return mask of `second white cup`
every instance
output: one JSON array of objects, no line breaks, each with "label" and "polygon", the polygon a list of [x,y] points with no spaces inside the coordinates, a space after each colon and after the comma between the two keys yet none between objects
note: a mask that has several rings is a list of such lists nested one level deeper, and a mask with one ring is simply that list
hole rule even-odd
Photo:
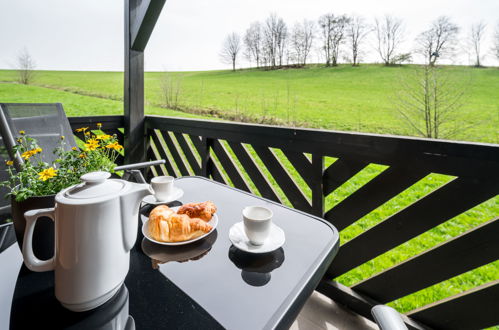
[{"label": "second white cup", "polygon": [[272,223],[272,218],[273,214],[271,210],[265,207],[259,206],[249,206],[243,209],[244,230],[251,244],[256,245],[263,245],[268,237],[269,237]]},{"label": "second white cup", "polygon": [[157,201],[166,201],[172,193],[173,192],[174,178],[175,177],[169,176],[158,176],[151,179],[151,186],[154,191],[154,195]]}]

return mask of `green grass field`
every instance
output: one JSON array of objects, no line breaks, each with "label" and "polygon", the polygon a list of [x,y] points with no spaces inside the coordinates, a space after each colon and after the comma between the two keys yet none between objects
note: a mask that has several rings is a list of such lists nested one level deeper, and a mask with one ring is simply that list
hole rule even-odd
[{"label": "green grass field", "polygon": [[[173,80],[181,86],[179,106],[185,111],[204,114],[200,116],[194,114],[166,109],[161,92],[162,73],[146,73],[146,112],[150,114],[207,118],[209,110],[224,118],[243,116],[258,123],[263,117],[267,121],[275,120],[283,124],[342,130],[409,135],[413,134],[395,113],[392,101],[401,76],[411,73],[414,67],[409,66],[388,68],[375,65],[365,65],[357,68],[342,66],[335,68],[323,68],[315,67],[272,71],[244,70],[235,72],[217,71],[172,73]],[[0,102],[61,102],[70,116],[109,114],[122,114],[123,74],[118,72],[73,72],[39,71],[33,85],[27,86],[17,84],[15,71],[0,70]],[[475,69],[460,67],[443,68],[458,81],[470,81],[467,101],[455,120],[472,127],[468,130],[459,132],[455,139],[494,143],[499,143],[499,68]],[[499,213],[499,197],[492,199],[403,244],[337,279],[346,285],[352,285],[496,217]],[[399,310],[405,312],[499,278],[499,260],[390,303]],[[341,232],[343,244],[452,179],[453,178],[433,173]],[[385,166],[371,164],[327,198],[327,210],[384,170]],[[280,155],[281,160],[306,194],[311,195],[306,185],[284,156]],[[326,163],[331,164],[335,159],[328,159]],[[276,189],[283,198],[281,190]]]},{"label": "green grass field", "polygon": [[[366,65],[355,68],[346,65],[335,68],[316,67],[270,71],[255,70],[187,72],[169,74],[180,87],[179,106],[189,111],[215,111],[222,116],[236,117],[242,115],[256,121],[277,119],[281,124],[331,129],[406,135],[414,135],[407,125],[402,121],[394,108],[394,98],[402,77],[413,73],[414,66],[384,67],[376,65]],[[466,82],[468,93],[463,107],[455,116],[454,123],[470,128],[458,132],[452,139],[499,143],[499,68],[478,69],[456,66],[443,68],[462,86]],[[118,72],[81,72],[39,71],[34,85],[112,100],[121,100],[123,92],[123,74]],[[159,107],[165,104],[161,89],[164,73],[147,72],[145,78],[147,113],[170,115]],[[16,80],[16,72],[3,70],[0,74],[0,81],[11,82]],[[83,109],[68,107],[69,114]],[[16,101],[16,96],[11,94],[12,101]]]}]

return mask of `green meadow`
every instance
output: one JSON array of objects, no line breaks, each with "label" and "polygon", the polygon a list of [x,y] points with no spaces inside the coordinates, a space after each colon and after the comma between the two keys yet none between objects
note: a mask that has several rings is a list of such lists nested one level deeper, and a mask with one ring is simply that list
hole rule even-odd
[{"label": "green meadow", "polygon": [[[404,135],[415,135],[398,115],[393,101],[401,80],[415,70],[415,66],[385,67],[374,65],[363,65],[357,68],[343,65],[336,68],[311,67],[270,71],[257,70],[185,72],[164,73],[148,71],[145,76],[146,113],[169,116],[229,119],[328,129]],[[16,72],[9,70],[0,70],[0,102],[61,102],[69,116],[123,114],[123,72],[38,71],[32,85],[25,86],[16,83]],[[466,86],[467,93],[462,108],[456,113],[452,124],[462,127],[452,139],[499,144],[499,68],[478,69],[454,66],[442,68],[461,86]],[[492,219],[499,215],[499,199],[497,196],[339,277],[338,281],[350,286]],[[499,260],[392,302],[390,304],[403,313],[488,282],[499,279]],[[440,174],[431,174],[341,232],[343,244],[454,178]],[[326,198],[328,210],[384,170],[386,166],[371,164]],[[282,154],[275,150],[283,163],[310,199],[310,193],[304,182]],[[173,109],[168,109],[163,91],[165,84],[179,96]],[[283,192],[276,188],[280,196],[286,201]],[[327,159],[327,164],[331,164],[335,159]],[[264,169],[272,183],[270,174]]]}]

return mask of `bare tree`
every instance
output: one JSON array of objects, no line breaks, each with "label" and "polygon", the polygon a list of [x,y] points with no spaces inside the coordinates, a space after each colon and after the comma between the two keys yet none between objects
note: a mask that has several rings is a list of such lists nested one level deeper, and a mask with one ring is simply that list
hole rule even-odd
[{"label": "bare tree", "polygon": [[260,67],[262,58],[262,38],[263,40],[262,31],[262,27],[260,22],[253,22],[247,30],[244,37],[245,53],[246,58],[251,62],[254,61],[256,64],[256,68]]},{"label": "bare tree", "polygon": [[226,38],[223,44],[221,53],[220,54],[222,61],[229,64],[232,64],[233,71],[235,71],[235,67],[238,55],[240,51],[241,47],[240,37],[237,33],[233,32],[226,36]]},{"label": "bare tree", "polygon": [[319,26],[321,31],[323,42],[323,49],[326,60],[326,66],[337,66],[339,54],[340,47],[343,43],[345,38],[346,28],[349,22],[349,18],[344,15],[336,16],[331,13],[321,16],[319,19]]},{"label": "bare tree", "polygon": [[421,33],[416,39],[418,45],[417,52],[424,56],[428,65],[433,66],[439,58],[444,58],[453,54],[455,50],[459,28],[456,24],[452,23],[449,17],[445,16],[441,16],[432,22],[431,27],[427,30]]},{"label": "bare tree", "polygon": [[486,25],[483,21],[474,24],[472,24],[469,37],[469,41],[475,60],[474,66],[477,67],[481,67],[481,44],[485,33]]},{"label": "bare tree", "polygon": [[396,94],[395,108],[405,123],[417,134],[423,137],[430,138],[450,138],[458,132],[465,129],[460,121],[457,120],[456,115],[465,103],[470,81],[466,80],[456,81],[454,77],[443,69],[436,66],[423,65],[414,67],[413,75],[411,72],[405,72],[398,85],[399,88]]},{"label": "bare tree", "polygon": [[34,68],[35,70],[36,65],[34,60],[27,49],[28,48],[24,48],[18,53],[17,60],[17,65],[18,79],[19,83],[24,84],[31,84],[35,75]]},{"label": "bare tree", "polygon": [[304,20],[303,23],[296,23],[293,29],[291,37],[291,44],[293,49],[291,55],[295,62],[296,63],[302,65],[306,65],[306,62],[311,50],[313,42],[314,36],[314,29],[315,27],[313,22],[309,20]]},{"label": "bare tree", "polygon": [[385,65],[392,65],[396,63],[406,56],[408,54],[399,54],[398,52],[403,39],[404,32],[402,20],[386,14],[382,19],[376,18],[375,21],[375,29],[377,44],[376,48],[379,54],[381,59]]},{"label": "bare tree", "polygon": [[499,60],[499,22],[498,22],[495,29],[493,37],[493,46],[492,50],[495,57]]},{"label": "bare tree", "polygon": [[354,15],[350,19],[347,29],[347,39],[351,49],[352,55],[351,62],[352,60],[352,66],[357,66],[359,63],[359,59],[362,53],[361,49],[361,45],[366,36],[372,31],[371,27],[367,24],[364,18],[360,16]]},{"label": "bare tree", "polygon": [[265,60],[270,67],[274,68],[283,64],[283,59],[286,52],[286,41],[288,34],[286,25],[283,19],[279,17],[274,13],[269,16],[265,22],[264,31],[264,53]]},{"label": "bare tree", "polygon": [[180,109],[180,98],[182,86],[182,79],[183,79],[182,75],[175,74],[169,73],[165,71],[160,78],[160,89],[161,97],[164,103],[164,106],[170,109]]}]

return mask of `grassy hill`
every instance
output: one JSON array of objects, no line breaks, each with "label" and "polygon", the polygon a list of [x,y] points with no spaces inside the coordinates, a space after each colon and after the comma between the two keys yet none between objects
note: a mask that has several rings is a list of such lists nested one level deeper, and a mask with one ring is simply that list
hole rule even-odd
[{"label": "grassy hill", "polygon": [[[393,98],[402,78],[415,70],[414,66],[386,67],[374,65],[364,65],[357,68],[342,66],[335,68],[310,67],[306,68],[270,71],[251,70],[168,73],[170,86],[180,86],[179,111],[167,109],[161,91],[165,73],[148,72],[145,77],[146,113],[172,116],[208,117],[215,115],[222,118],[243,118],[253,121],[277,122],[281,124],[356,131],[412,135],[406,124],[399,119],[394,109]],[[113,72],[39,71],[33,85],[27,86],[17,84],[15,71],[0,70],[0,102],[61,102],[69,115],[122,114],[123,73]],[[455,139],[499,143],[499,72],[498,68],[476,69],[461,67],[446,67],[442,69],[459,84],[467,84],[468,97],[455,123],[472,127],[468,130],[459,132]],[[360,266],[339,278],[344,285],[351,285],[465,232],[499,215],[499,198],[497,196]],[[392,302],[392,306],[403,312],[413,309],[499,278],[499,260]],[[452,179],[448,176],[431,174],[341,232],[341,240],[343,244]],[[383,171],[387,167],[372,164],[328,197],[326,201],[328,209]],[[301,186],[306,186],[293,168],[287,168]]]},{"label": "grassy hill", "polygon": [[[260,70],[181,72],[169,73],[170,84],[180,88],[178,108],[186,112],[213,115],[230,119],[244,118],[251,121],[275,122],[286,125],[405,135],[415,135],[398,115],[394,103],[395,95],[404,76],[413,74],[415,66],[387,67],[375,65],[366,65],[355,67],[345,65],[334,68],[326,68],[313,66],[302,69],[292,69],[269,71]],[[452,139],[499,143],[499,70],[495,68],[476,69],[458,66],[449,66],[442,69],[459,85],[465,85],[468,92],[464,105],[452,123],[468,128],[458,132]],[[39,71],[34,85],[106,100],[122,100],[123,73],[117,72],[95,72]],[[166,101],[161,94],[165,73],[147,72],[145,78],[147,113],[171,115],[175,113],[164,110]],[[81,114],[91,108],[93,113],[120,113],[120,103],[89,105],[90,99],[69,101],[67,107],[69,114]],[[35,95],[31,92],[16,90],[15,95],[4,89],[10,88],[3,84],[0,88],[0,95],[4,101],[48,99],[42,90]],[[13,82],[16,78],[15,71],[0,71],[0,81]]]}]

